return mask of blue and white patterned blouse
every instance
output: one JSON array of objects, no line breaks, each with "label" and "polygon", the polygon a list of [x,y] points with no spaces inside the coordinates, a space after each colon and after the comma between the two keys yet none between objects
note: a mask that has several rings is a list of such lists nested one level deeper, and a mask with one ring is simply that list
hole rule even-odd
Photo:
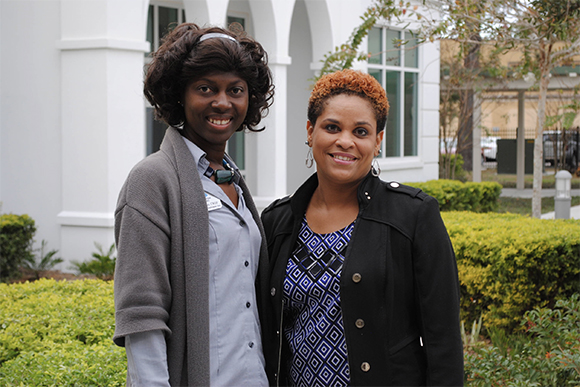
[{"label": "blue and white patterned blouse", "polygon": [[298,386],[348,386],[350,379],[340,297],[340,280],[345,252],[354,227],[354,222],[342,229],[329,234],[317,234],[312,231],[304,218],[299,234],[296,248],[288,262],[284,284],[284,334],[291,350],[291,364],[289,364],[289,374],[292,384]]}]

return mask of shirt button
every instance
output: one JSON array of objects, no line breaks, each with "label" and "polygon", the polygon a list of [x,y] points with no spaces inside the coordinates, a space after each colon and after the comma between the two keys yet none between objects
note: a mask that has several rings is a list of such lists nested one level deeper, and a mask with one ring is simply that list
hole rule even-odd
[{"label": "shirt button", "polygon": [[365,323],[363,319],[357,319],[355,322],[356,327],[360,329],[364,327]]},{"label": "shirt button", "polygon": [[253,342],[249,342],[249,344],[248,344],[250,348],[253,348],[254,344]]},{"label": "shirt button", "polygon": [[361,274],[357,273],[354,273],[352,277],[352,281],[355,283],[359,283],[360,282],[362,278]]},{"label": "shirt button", "polygon": [[240,221],[239,224],[242,228],[245,224],[244,221]]},{"label": "shirt button", "polygon": [[367,362],[363,362],[361,365],[361,370],[364,372],[368,372],[370,369],[370,364]]},{"label": "shirt button", "polygon": [[245,261],[244,264],[247,268],[249,266],[249,262],[247,261]]},{"label": "shirt button", "polygon": [[251,304],[250,302],[247,302],[246,305],[247,308],[250,308]]},{"label": "shirt button", "polygon": [[276,289],[275,288],[271,288],[271,296],[275,296],[276,293]]}]

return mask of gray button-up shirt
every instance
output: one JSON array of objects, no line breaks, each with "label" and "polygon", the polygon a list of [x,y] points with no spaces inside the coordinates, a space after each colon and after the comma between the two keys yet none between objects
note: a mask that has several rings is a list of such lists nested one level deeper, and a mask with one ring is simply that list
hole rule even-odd
[{"label": "gray button-up shirt", "polygon": [[[210,353],[210,381],[212,386],[230,386],[234,385],[267,386],[268,382],[264,369],[265,363],[262,350],[260,328],[255,289],[255,280],[257,273],[261,238],[258,227],[244,201],[241,189],[234,181],[234,185],[239,197],[237,208],[218,185],[204,175],[209,163],[204,152],[191,141],[184,139],[196,162],[205,193],[209,211],[210,285],[209,293]],[[128,360],[128,369],[134,382],[142,381],[143,385],[168,385],[168,377],[165,340],[161,330],[130,335],[126,340],[126,348]],[[231,167],[238,171],[233,160],[226,156]]]}]

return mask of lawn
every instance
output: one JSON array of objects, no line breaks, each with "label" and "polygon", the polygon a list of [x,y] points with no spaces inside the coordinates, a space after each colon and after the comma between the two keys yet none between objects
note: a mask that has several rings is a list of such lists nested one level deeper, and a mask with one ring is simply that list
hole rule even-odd
[{"label": "lawn", "polygon": [[[506,197],[500,197],[498,201],[499,207],[497,212],[504,213],[509,212],[524,215],[531,215],[531,199]],[[516,188],[517,175],[513,174],[497,174],[496,169],[487,169],[482,171],[482,181],[488,181],[500,183],[504,188]],[[542,183],[542,188],[555,188],[555,176],[554,171],[547,170],[547,173],[543,176]],[[546,213],[554,211],[554,197],[546,197],[542,199],[542,213]],[[580,177],[573,175],[571,185],[573,189],[580,189]],[[525,188],[531,189],[533,182],[533,175],[525,175]],[[580,205],[580,196],[572,197],[571,206]]]},{"label": "lawn", "polygon": [[[516,188],[517,175],[513,174],[497,174],[497,170],[493,168],[482,170],[482,181],[488,181],[497,182],[506,188]],[[551,170],[546,169],[546,172],[543,177],[542,182],[542,188],[555,188],[555,174],[553,169]],[[525,188],[531,189],[533,185],[533,176],[527,173],[524,177],[524,182]],[[573,189],[580,189],[580,176],[572,175],[571,185]]]},{"label": "lawn", "polygon": [[[498,200],[499,207],[497,212],[502,213],[513,213],[523,215],[531,215],[531,199],[507,197],[500,197]],[[554,212],[554,198],[550,197],[542,198],[542,213]],[[580,196],[575,196],[577,197],[572,197],[571,204],[573,206],[580,205]]]}]

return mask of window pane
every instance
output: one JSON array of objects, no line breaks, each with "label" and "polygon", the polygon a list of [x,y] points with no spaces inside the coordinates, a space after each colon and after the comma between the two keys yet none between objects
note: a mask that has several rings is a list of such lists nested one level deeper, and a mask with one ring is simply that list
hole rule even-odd
[{"label": "window pane", "polygon": [[399,115],[400,85],[400,72],[392,71],[386,71],[386,91],[390,106],[384,139],[385,141],[385,157],[396,157],[400,156],[400,119]]},{"label": "window pane", "polygon": [[234,161],[240,170],[245,170],[245,154],[244,137],[244,133],[242,130],[241,132],[237,132],[229,139],[228,144],[228,153]]},{"label": "window pane", "polygon": [[178,9],[174,8],[163,7],[159,6],[158,10],[159,16],[159,21],[158,30],[160,42],[163,37],[178,23]]},{"label": "window pane", "polygon": [[418,154],[417,147],[417,89],[417,73],[405,73],[405,89],[404,112],[404,156],[415,156]]},{"label": "window pane", "polygon": [[147,56],[149,52],[155,50],[154,43],[154,6],[150,4],[148,12],[147,30],[146,35],[147,33],[147,40],[150,44],[150,51],[146,52],[144,56]]},{"label": "window pane", "polygon": [[400,50],[400,31],[388,30],[386,32],[386,65],[395,66],[400,66],[401,63],[400,58],[401,53]]},{"label": "window pane", "polygon": [[406,45],[405,56],[405,67],[418,68],[418,54],[417,39],[412,37],[410,33],[405,33],[406,37],[408,41]]},{"label": "window pane", "polygon": [[368,50],[369,58],[368,62],[371,64],[382,64],[382,29],[373,27],[369,32],[368,37]]},{"label": "window pane", "polygon": [[383,84],[382,79],[382,71],[379,69],[368,69],[368,73],[376,79],[381,85]]},{"label": "window pane", "polygon": [[245,19],[241,17],[228,16],[227,19],[227,23],[228,27],[233,23],[239,23],[244,29],[245,31]]}]

